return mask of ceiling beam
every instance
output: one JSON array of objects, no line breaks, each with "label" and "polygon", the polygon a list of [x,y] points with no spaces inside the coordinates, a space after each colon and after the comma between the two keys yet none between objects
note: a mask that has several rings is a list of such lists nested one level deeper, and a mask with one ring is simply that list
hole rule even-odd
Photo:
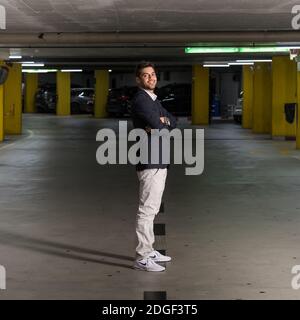
[{"label": "ceiling beam", "polygon": [[300,42],[300,31],[226,31],[222,32],[210,31],[205,32],[118,32],[88,33],[10,33],[0,33],[0,46],[9,46],[48,47],[54,46],[69,47],[84,47],[85,45],[122,44],[139,44],[143,45],[152,44],[174,44],[189,45],[206,42],[238,42],[257,43],[280,42]]}]

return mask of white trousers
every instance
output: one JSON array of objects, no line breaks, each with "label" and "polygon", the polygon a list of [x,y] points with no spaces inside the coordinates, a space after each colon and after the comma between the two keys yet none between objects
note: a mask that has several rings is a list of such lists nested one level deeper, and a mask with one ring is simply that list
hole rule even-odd
[{"label": "white trousers", "polygon": [[153,246],[155,239],[154,237],[153,222],[156,215],[159,211],[162,197],[165,186],[165,183],[167,175],[167,169],[146,169],[141,171],[137,171],[137,173],[140,185],[139,186],[139,204],[136,221],[136,231],[138,244],[136,248],[136,259],[146,258],[153,250]]}]

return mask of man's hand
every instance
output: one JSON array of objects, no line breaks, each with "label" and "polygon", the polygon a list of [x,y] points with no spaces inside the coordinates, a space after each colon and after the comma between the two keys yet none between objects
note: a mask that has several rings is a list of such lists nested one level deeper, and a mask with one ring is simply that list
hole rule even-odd
[{"label": "man's hand", "polygon": [[151,133],[151,127],[147,126],[146,125],[145,130],[147,133]]},{"label": "man's hand", "polygon": [[[170,124],[170,122],[168,118],[166,117],[160,117],[160,121],[165,124],[169,126]],[[151,133],[152,128],[148,126],[147,127],[146,125],[145,130],[147,133]]]},{"label": "man's hand", "polygon": [[165,124],[169,126],[170,126],[170,122],[169,118],[165,117],[160,117],[160,121]]}]

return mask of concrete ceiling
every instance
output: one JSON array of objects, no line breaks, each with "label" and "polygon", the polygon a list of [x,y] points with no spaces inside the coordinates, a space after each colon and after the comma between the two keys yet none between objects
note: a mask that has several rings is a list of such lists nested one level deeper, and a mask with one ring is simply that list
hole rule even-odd
[{"label": "concrete ceiling", "polygon": [[291,1],[273,0],[155,0],[148,1],[135,0],[1,0],[0,4],[6,8],[7,14],[7,32],[98,32],[159,31],[170,31],[237,30],[291,30],[291,10],[294,5],[299,4],[298,0]]},{"label": "concrete ceiling", "polygon": [[[75,65],[123,65],[127,63],[132,64],[142,59],[148,59],[165,64],[190,64],[204,60],[223,59],[227,60],[229,56],[212,55],[208,56],[192,55],[184,55],[184,48],[187,44],[200,43],[197,41],[188,41],[190,34],[197,32],[204,33],[199,37],[205,41],[211,39],[211,32],[221,39],[224,32],[238,32],[238,43],[245,37],[245,42],[254,44],[255,38],[259,32],[286,32],[299,37],[299,32],[292,31],[291,22],[292,17],[291,10],[300,1],[262,0],[155,0],[150,1],[134,0],[0,0],[0,4],[6,8],[6,30],[0,30],[0,58],[7,59],[9,54],[14,53],[22,55],[24,59],[36,60],[47,62],[52,66],[64,64]],[[126,33],[134,33],[143,38],[143,33],[148,33],[143,42],[135,44],[126,37],[121,40],[121,35]],[[166,32],[175,34],[185,32],[175,41],[168,39],[168,34],[163,37]],[[65,48],[60,48],[73,36],[77,45],[70,44]],[[285,40],[293,43],[293,36]],[[112,40],[108,33],[112,34],[116,40]],[[222,44],[229,45],[229,41],[223,41]],[[101,40],[101,45],[97,44],[97,38]],[[95,33],[96,40],[90,41]],[[89,46],[84,40],[89,39]],[[108,34],[107,39],[103,34]]]}]

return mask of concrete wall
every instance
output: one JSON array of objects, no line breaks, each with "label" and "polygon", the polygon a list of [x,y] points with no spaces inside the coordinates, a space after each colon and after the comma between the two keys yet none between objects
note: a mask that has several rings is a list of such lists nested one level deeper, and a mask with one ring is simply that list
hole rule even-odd
[{"label": "concrete wall", "polygon": [[240,84],[238,81],[234,81],[234,78],[235,74],[233,73],[224,73],[220,75],[221,79],[220,92],[221,104],[224,105],[232,104],[236,104],[238,98],[239,92]]},{"label": "concrete wall", "polygon": [[[192,77],[191,71],[161,71],[159,74],[158,88],[159,87],[172,83],[191,83]],[[116,87],[129,86],[135,86],[135,77],[133,73],[110,73],[110,88],[113,87],[113,81]],[[78,85],[84,87],[94,87],[95,80],[94,77],[94,72],[88,73],[73,73],[71,76],[71,81],[73,85]],[[56,79],[55,73],[50,73],[46,74],[39,74],[39,86],[47,83],[55,83]]]},{"label": "concrete wall", "polygon": [[[191,83],[192,79],[192,72],[190,71],[176,71],[172,72],[172,71],[167,72],[165,71],[161,71],[163,72],[159,72],[159,76],[158,87],[161,87],[168,84],[173,83]],[[117,74],[112,73],[110,77],[110,85],[112,88],[112,83],[114,80],[116,87],[129,86],[134,86],[135,84],[135,76],[133,73],[129,73]]]}]

